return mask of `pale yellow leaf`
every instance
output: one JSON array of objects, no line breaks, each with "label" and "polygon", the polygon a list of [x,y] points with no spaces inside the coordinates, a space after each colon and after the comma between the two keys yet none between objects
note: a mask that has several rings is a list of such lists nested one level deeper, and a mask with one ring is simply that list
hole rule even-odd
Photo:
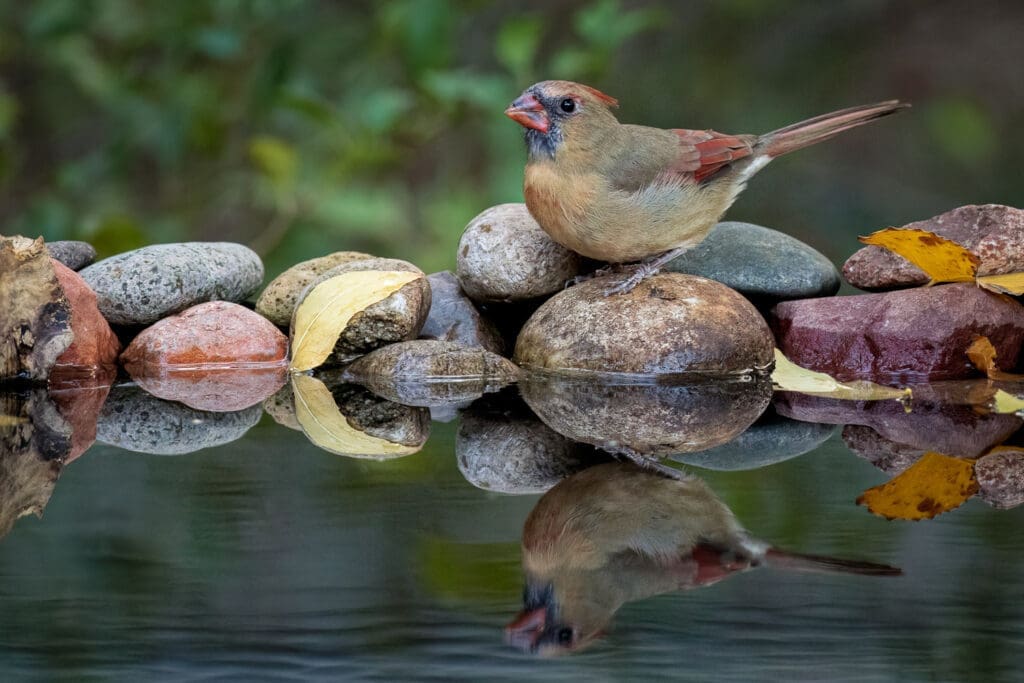
[{"label": "pale yellow leaf", "polygon": [[974,472],[974,460],[952,457],[929,451],[909,468],[885,484],[868,489],[856,500],[857,504],[867,506],[872,513],[891,519],[901,519],[914,521],[931,518],[958,507],[977,492],[979,488]]},{"label": "pale yellow leaf", "polygon": [[902,389],[882,386],[871,382],[863,381],[844,383],[838,381],[827,374],[806,369],[791,362],[779,349],[775,349],[775,367],[771,377],[776,389],[807,394],[830,396],[834,398],[852,400],[874,400],[910,398],[911,392],[909,388]]},{"label": "pale yellow leaf", "polygon": [[332,453],[354,457],[382,459],[404,456],[417,452],[422,447],[395,443],[362,432],[354,428],[340,411],[330,391],[324,383],[315,377],[300,374],[292,376],[292,387],[295,400],[296,418],[308,438],[317,446]]},{"label": "pale yellow leaf", "polygon": [[28,422],[28,418],[19,416],[0,414],[0,427],[11,427]]},{"label": "pale yellow leaf", "polygon": [[978,285],[984,289],[998,293],[1016,296],[1024,295],[1024,272],[1006,274],[979,276],[977,280]]},{"label": "pale yellow leaf", "polygon": [[979,262],[979,258],[957,243],[925,230],[901,228],[888,228],[859,239],[863,243],[882,247],[899,255],[908,260],[927,274],[933,283],[974,281]]},{"label": "pale yellow leaf", "polygon": [[318,367],[329,357],[334,348],[339,336],[354,316],[368,307],[386,298],[405,285],[424,276],[415,272],[366,270],[342,273],[316,285],[310,290],[296,308],[292,323],[291,370],[301,372]]},{"label": "pale yellow leaf", "polygon": [[1024,398],[1016,396],[1001,389],[996,391],[993,400],[993,412],[1003,414],[1019,413],[1024,411]]}]

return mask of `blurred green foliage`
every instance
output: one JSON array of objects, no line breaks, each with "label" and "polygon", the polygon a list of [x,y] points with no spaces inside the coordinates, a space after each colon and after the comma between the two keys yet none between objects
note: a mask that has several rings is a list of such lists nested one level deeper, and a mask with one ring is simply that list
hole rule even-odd
[{"label": "blurred green foliage", "polygon": [[[418,0],[331,3],[324,0],[38,0],[0,0],[0,231],[89,240],[105,255],[161,240],[226,239],[246,242],[266,257],[271,275],[298,260],[340,249],[358,249],[412,260],[428,271],[453,267],[455,243],[468,219],[492,203],[521,200],[522,147],[520,131],[500,113],[525,86],[547,77],[589,82],[621,98],[623,120],[666,126],[711,127],[732,132],[759,132],[848,104],[895,96],[915,101],[915,113],[778,165],[758,180],[730,216],[785,229],[840,259],[856,247],[853,235],[974,202],[1022,203],[1013,148],[1020,149],[1024,93],[1007,83],[1022,43],[1004,30],[1024,15],[1013,3],[988,5],[964,18],[953,2],[813,2],[794,0],[669,3],[606,0],[505,2]],[[947,51],[948,35],[957,35],[959,51]]]}]

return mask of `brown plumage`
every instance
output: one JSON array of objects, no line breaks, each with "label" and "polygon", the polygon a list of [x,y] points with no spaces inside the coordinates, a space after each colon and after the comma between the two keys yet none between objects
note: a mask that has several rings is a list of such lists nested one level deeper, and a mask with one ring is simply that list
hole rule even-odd
[{"label": "brown plumage", "polygon": [[893,113],[909,105],[894,100],[842,110],[794,124],[765,135],[728,135],[709,130],[663,129],[619,123],[611,110],[618,101],[590,87],[567,81],[544,81],[529,87],[505,112],[525,128],[529,157],[525,172],[524,201],[539,224],[555,241],[587,257],[614,263],[651,259],[616,291],[626,291],[680,252],[699,244],[744,188],[748,179],[775,157],[830,138],[843,131]]},{"label": "brown plumage", "polygon": [[598,638],[622,604],[666,592],[709,586],[738,572],[764,564],[785,569],[873,575],[899,575],[901,570],[884,565],[784,552],[748,535],[725,504],[697,477],[668,478],[627,462],[593,466],[559,483],[542,497],[525,522],[522,545],[526,586],[523,610],[505,631],[509,643],[538,654],[555,654],[579,649]]}]

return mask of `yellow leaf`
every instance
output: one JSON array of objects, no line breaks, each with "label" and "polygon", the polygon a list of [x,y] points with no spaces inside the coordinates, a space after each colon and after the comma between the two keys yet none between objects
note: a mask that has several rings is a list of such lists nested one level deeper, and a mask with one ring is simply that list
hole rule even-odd
[{"label": "yellow leaf", "polygon": [[0,427],[11,427],[23,424],[29,421],[26,417],[3,414],[0,414]]},{"label": "yellow leaf", "polygon": [[1024,398],[1018,397],[1001,389],[996,391],[993,400],[993,412],[1003,414],[1019,413],[1024,411]]},{"label": "yellow leaf", "polygon": [[888,387],[865,381],[842,383],[824,373],[809,370],[792,363],[779,349],[775,349],[775,366],[771,377],[774,384],[778,390],[817,395],[824,395],[839,399],[860,400],[906,399],[911,398],[911,390],[907,388],[901,389]]},{"label": "yellow leaf", "polygon": [[368,307],[386,298],[405,285],[424,276],[415,272],[366,270],[348,272],[332,277],[312,287],[296,308],[292,321],[291,370],[301,372],[318,367],[329,357],[334,348],[339,336],[354,316]]},{"label": "yellow leaf", "polygon": [[1016,296],[1024,295],[1024,272],[994,275],[978,276],[977,281],[978,285],[984,289],[998,293]]},{"label": "yellow leaf", "polygon": [[980,261],[978,257],[957,243],[925,230],[898,228],[888,228],[859,239],[862,243],[883,247],[903,257],[925,272],[931,280],[931,284],[943,282],[967,282],[974,281],[978,265]]},{"label": "yellow leaf", "polygon": [[422,447],[395,443],[362,432],[354,428],[340,411],[330,391],[322,381],[309,375],[292,375],[292,386],[295,402],[296,418],[308,438],[317,446],[332,453],[354,457],[382,459],[404,456],[417,452]]},{"label": "yellow leaf", "polygon": [[975,367],[984,372],[992,380],[1012,381],[1022,379],[1024,376],[1006,372],[999,369],[996,364],[997,351],[988,338],[983,335],[973,341],[966,352],[968,358]]},{"label": "yellow leaf", "polygon": [[929,451],[909,468],[885,484],[868,489],[855,501],[860,505],[865,505],[872,513],[891,519],[899,519],[915,521],[931,518],[958,507],[977,492],[979,488],[974,472],[974,460],[951,457]]}]

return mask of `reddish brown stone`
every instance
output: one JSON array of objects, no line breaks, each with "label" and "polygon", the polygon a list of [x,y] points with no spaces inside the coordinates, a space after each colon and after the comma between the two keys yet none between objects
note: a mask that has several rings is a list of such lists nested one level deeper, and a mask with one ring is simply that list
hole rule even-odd
[{"label": "reddish brown stone", "polygon": [[172,366],[161,367],[149,365],[132,364],[126,366],[131,376],[143,390],[159,398],[179,402],[197,410],[213,412],[231,412],[243,410],[265,400],[280,390],[287,380],[287,368],[283,365],[258,368],[226,368],[212,367],[183,369]]},{"label": "reddish brown stone", "polygon": [[912,450],[933,451],[952,456],[976,457],[993,446],[1001,443],[1020,428],[1022,420],[1014,415],[982,414],[969,405],[957,405],[929,400],[921,396],[915,396],[909,404],[909,413],[905,404],[895,400],[866,402],[850,401],[780,391],[774,398],[774,405],[780,415],[803,421],[828,424],[859,425],[870,427],[881,437],[900,446],[893,453]]},{"label": "reddish brown stone", "polygon": [[74,335],[73,342],[56,361],[55,367],[68,366],[88,367],[111,366],[115,365],[122,346],[98,308],[96,295],[78,273],[72,270],[56,259],[51,260],[57,278],[71,306],[71,325]]},{"label": "reddish brown stone", "polygon": [[[991,204],[964,206],[925,220],[908,224],[903,227],[926,230],[956,242],[976,254],[981,260],[978,271],[980,275],[998,274],[1024,271],[1024,210],[1002,205]],[[843,274],[853,286],[867,290],[883,290],[925,284],[930,280],[922,271],[901,256],[877,246],[867,246],[854,253],[843,266]]]},{"label": "reddish brown stone", "polygon": [[268,320],[241,305],[220,301],[200,304],[154,324],[136,336],[120,358],[123,364],[137,368],[131,374],[152,374],[142,372],[140,366],[190,366],[265,363],[271,364],[284,363],[287,355],[287,338]]},{"label": "reddish brown stone", "polygon": [[975,466],[975,473],[980,489],[980,494],[983,499],[994,507],[1005,509],[1015,507],[1024,503],[1024,450],[1016,449],[998,450],[979,459]]},{"label": "reddish brown stone", "polygon": [[840,380],[865,379],[906,383],[966,378],[979,373],[967,360],[966,350],[979,335],[987,336],[997,350],[997,363],[1002,370],[1015,370],[1024,340],[1024,307],[1011,298],[986,292],[971,284],[953,284],[933,287],[864,295],[800,300],[780,303],[772,310],[771,321],[778,347],[790,360],[803,367],[827,373]]},{"label": "reddish brown stone", "polygon": [[64,465],[81,456],[96,440],[98,417],[105,402],[117,373],[116,366],[106,365],[91,369],[84,373],[78,368],[58,368],[50,375],[48,388],[50,397],[63,417],[71,427],[71,444],[70,451],[64,459]]}]

